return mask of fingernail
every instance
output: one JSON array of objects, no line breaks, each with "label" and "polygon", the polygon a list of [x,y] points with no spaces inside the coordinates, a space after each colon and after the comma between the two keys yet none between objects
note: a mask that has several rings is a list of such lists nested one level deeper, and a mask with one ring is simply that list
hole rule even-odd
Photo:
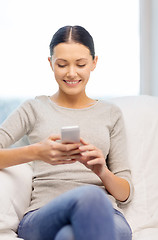
[{"label": "fingernail", "polygon": [[87,154],[84,152],[80,154],[83,156]]},{"label": "fingernail", "polygon": [[85,149],[81,146],[78,148],[81,150]]}]

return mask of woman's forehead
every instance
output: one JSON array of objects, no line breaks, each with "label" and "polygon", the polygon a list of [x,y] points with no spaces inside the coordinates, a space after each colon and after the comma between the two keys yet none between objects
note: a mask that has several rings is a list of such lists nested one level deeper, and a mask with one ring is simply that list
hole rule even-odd
[{"label": "woman's forehead", "polygon": [[60,59],[72,58],[76,58],[77,60],[84,59],[88,59],[90,57],[90,53],[89,49],[85,46],[81,44],[77,43],[61,43],[56,46],[55,46],[53,54],[54,57]]}]

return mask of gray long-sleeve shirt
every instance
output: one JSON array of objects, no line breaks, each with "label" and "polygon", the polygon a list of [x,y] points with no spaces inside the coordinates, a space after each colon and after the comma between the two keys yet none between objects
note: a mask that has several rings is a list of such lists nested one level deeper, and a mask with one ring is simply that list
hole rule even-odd
[{"label": "gray long-sleeve shirt", "polygon": [[[119,208],[121,204],[126,204],[131,200],[133,193],[133,189],[131,179],[131,173],[128,165],[126,141],[126,137],[122,113],[118,107],[108,102],[100,100],[94,105],[83,109],[75,109],[65,108],[57,105],[51,101],[50,97],[44,96],[39,96],[32,100],[29,100],[25,102],[7,118],[0,128],[0,148],[6,148],[18,140],[26,134],[31,144],[38,142],[48,137],[53,134],[59,134],[62,126],[80,125],[80,134],[83,139],[101,149],[105,157],[105,163],[109,169],[111,171],[116,175],[125,179],[130,183],[130,197],[123,203],[115,200],[111,195],[110,198],[114,208]],[[33,176],[33,186],[31,202],[28,211],[36,209],[44,205],[52,199],[69,190],[81,185],[90,184],[97,185],[104,188],[102,183],[98,176],[82,164],[78,162],[72,164],[56,165],[51,165],[42,161],[37,160],[33,162],[34,175]]]}]

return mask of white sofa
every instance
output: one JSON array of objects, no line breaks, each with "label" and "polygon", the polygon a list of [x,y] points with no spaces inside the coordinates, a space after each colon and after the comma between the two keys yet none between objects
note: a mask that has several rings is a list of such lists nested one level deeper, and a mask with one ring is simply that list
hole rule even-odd
[{"label": "white sofa", "polygon": [[[111,101],[118,105],[122,110],[124,117],[128,140],[129,160],[132,173],[132,177],[135,189],[133,200],[129,206],[123,209],[124,213],[132,228],[133,232],[133,240],[158,240],[158,98],[149,96],[132,96],[130,97],[123,97],[112,99]],[[13,240],[17,239],[16,233],[15,233],[19,222],[25,210],[29,203],[31,191],[32,170],[28,164],[23,164],[23,165],[11,167],[0,171],[0,240]]]}]

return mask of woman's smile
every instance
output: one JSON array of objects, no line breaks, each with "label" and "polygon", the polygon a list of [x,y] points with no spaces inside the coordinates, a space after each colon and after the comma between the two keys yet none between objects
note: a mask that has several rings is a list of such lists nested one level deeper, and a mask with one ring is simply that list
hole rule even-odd
[{"label": "woman's smile", "polygon": [[63,80],[66,84],[68,87],[75,87],[79,85],[81,81],[82,80]]}]

